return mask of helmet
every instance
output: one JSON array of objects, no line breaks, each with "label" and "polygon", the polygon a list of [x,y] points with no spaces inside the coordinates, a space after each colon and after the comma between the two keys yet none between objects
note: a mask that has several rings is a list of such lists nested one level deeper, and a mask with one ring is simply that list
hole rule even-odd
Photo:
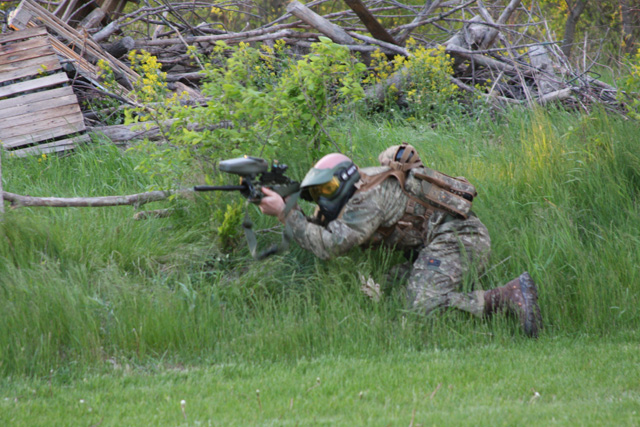
[{"label": "helmet", "polygon": [[301,197],[306,200],[316,202],[320,208],[321,212],[327,221],[331,221],[337,217],[343,207],[356,190],[355,184],[359,181],[360,177],[358,170],[354,163],[345,155],[338,153],[333,153],[325,156],[317,162],[311,170],[306,175],[301,184]]}]

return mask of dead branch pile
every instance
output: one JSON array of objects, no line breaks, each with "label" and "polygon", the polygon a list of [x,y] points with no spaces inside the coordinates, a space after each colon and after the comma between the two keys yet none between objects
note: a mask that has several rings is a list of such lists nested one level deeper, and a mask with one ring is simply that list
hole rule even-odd
[{"label": "dead branch pile", "polygon": [[[107,22],[104,14],[97,8],[75,24],[110,52],[120,55],[133,48],[146,50],[157,57],[168,73],[168,80],[198,88],[200,66],[187,54],[187,47],[194,46],[200,54],[209,55],[218,40],[234,45],[241,42],[273,44],[275,40],[283,40],[299,54],[305,53],[320,36],[325,36],[361,55],[366,60],[368,54],[378,49],[391,58],[396,55],[411,56],[404,43],[411,37],[426,47],[444,46],[447,52],[456,62],[451,80],[459,87],[483,97],[493,105],[516,104],[528,105],[560,102],[568,107],[589,110],[595,103],[620,112],[621,107],[616,99],[616,89],[592,76],[591,71],[597,60],[589,57],[585,51],[579,64],[569,63],[559,46],[534,0],[525,7],[520,0],[486,2],[479,0],[428,0],[418,6],[393,0],[345,0],[344,7],[326,0],[315,0],[305,5],[296,0],[289,3],[281,16],[268,22],[257,11],[256,5],[242,1],[153,2],[145,0],[141,7]],[[402,90],[404,76],[400,72],[381,85],[369,88],[368,95],[373,101],[383,98],[390,83]],[[67,22],[73,23],[73,8],[78,0],[61,0],[56,9]],[[232,11],[236,19],[235,26],[242,24],[243,28],[237,31],[225,16]]]}]

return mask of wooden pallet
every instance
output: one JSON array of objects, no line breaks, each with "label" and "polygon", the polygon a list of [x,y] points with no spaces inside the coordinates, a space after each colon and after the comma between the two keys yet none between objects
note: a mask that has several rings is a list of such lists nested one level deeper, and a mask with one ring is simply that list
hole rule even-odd
[{"label": "wooden pallet", "polygon": [[[106,52],[101,46],[85,33],[79,32],[33,1],[29,0],[22,0],[16,9],[9,14],[7,21],[9,26],[14,30],[21,31],[36,26],[44,26],[50,34],[56,37],[50,37],[50,42],[56,52],[61,56],[72,61],[76,70],[96,87],[100,88],[99,69],[94,63],[99,59],[105,60],[115,72],[132,83],[138,81],[139,75],[126,65]],[[128,99],[129,91],[125,87],[118,85],[118,95]]]},{"label": "wooden pallet", "polygon": [[66,74],[62,70],[57,56],[49,40],[49,35],[44,27],[36,27],[0,36],[0,144],[13,155],[18,156],[64,151],[75,148],[78,144],[86,142],[91,138],[86,135],[84,121],[77,98],[73,91]]}]

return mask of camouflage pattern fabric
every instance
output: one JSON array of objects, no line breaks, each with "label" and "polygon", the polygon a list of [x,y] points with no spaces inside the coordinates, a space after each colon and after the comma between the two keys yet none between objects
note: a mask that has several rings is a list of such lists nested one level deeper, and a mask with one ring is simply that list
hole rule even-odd
[{"label": "camouflage pattern fabric", "polygon": [[463,278],[470,273],[480,274],[487,265],[490,251],[490,238],[487,229],[475,215],[465,220],[446,220],[448,216],[438,212],[430,217],[426,244],[414,262],[407,284],[407,298],[409,306],[426,314],[437,308],[454,307],[480,317],[484,311],[484,291],[480,290],[466,293],[460,291]]},{"label": "camouflage pattern fabric", "polygon": [[[383,245],[402,250],[419,250],[419,254],[412,267],[407,287],[408,305],[427,314],[439,307],[455,307],[481,316],[484,306],[483,291],[461,292],[461,286],[464,276],[473,272],[480,273],[487,264],[490,248],[490,238],[486,228],[474,214],[467,219],[455,219],[446,213],[436,212],[430,218],[426,230],[410,229],[402,233],[394,232],[390,235],[379,234],[380,227],[393,227],[403,217],[408,199],[397,181],[392,178],[365,192],[357,192],[347,203],[340,216],[325,227],[315,224],[299,210],[292,210],[286,218],[287,226],[291,228],[293,239],[301,246],[323,260],[344,254],[355,246]],[[409,191],[420,187],[412,172],[406,180],[405,186]],[[368,175],[373,175],[388,169],[382,167],[362,169]]]},{"label": "camouflage pattern fabric", "polygon": [[[378,186],[364,193],[356,192],[347,203],[337,220],[332,221],[325,227],[315,224],[299,210],[292,210],[286,218],[287,224],[291,229],[293,238],[300,246],[322,259],[327,259],[344,254],[354,247],[374,243],[381,238],[375,234],[379,227],[390,227],[397,223],[404,213],[408,198],[395,180],[386,180]],[[408,247],[418,247],[422,242],[423,238],[418,238],[414,241],[399,245],[399,248]],[[378,168],[368,172],[376,172]]]}]

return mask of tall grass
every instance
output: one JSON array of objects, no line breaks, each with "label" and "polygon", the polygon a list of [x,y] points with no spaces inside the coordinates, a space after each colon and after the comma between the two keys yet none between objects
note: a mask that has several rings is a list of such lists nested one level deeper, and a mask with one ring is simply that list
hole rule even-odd
[{"label": "tall grass", "polygon": [[[250,259],[242,241],[232,252],[220,250],[214,234],[225,202],[240,196],[213,196],[162,203],[176,208],[174,218],[133,221],[134,208],[21,208],[6,213],[0,230],[0,371],[5,375],[46,375],[50,370],[75,372],[109,363],[198,362],[293,360],[322,355],[363,356],[436,347],[461,347],[493,341],[508,343],[514,339],[514,324],[500,317],[487,323],[453,311],[426,318],[404,310],[403,287],[394,288],[382,302],[374,304],[360,293],[359,273],[381,282],[388,267],[402,260],[400,253],[356,251],[332,261],[320,262],[296,246],[288,253],[259,263]],[[638,323],[640,242],[638,207],[640,154],[638,124],[600,113],[586,116],[562,112],[522,111],[495,119],[478,122],[455,121],[438,126],[358,119],[347,121],[340,130],[354,148],[353,157],[362,165],[373,164],[378,153],[388,145],[406,141],[416,146],[427,164],[450,174],[467,176],[480,190],[474,209],[492,232],[494,265],[475,286],[494,288],[528,269],[539,285],[541,306],[546,325],[542,338],[570,334],[592,334],[617,337],[633,334]],[[3,159],[4,186],[7,191],[46,196],[112,195],[143,191],[152,182],[135,170],[136,156],[108,145],[97,145],[63,158]],[[256,218],[259,227],[274,227],[270,218]],[[262,234],[261,241],[278,239],[277,235]],[[299,174],[310,165],[291,168]],[[279,159],[295,165],[297,159]]]}]

